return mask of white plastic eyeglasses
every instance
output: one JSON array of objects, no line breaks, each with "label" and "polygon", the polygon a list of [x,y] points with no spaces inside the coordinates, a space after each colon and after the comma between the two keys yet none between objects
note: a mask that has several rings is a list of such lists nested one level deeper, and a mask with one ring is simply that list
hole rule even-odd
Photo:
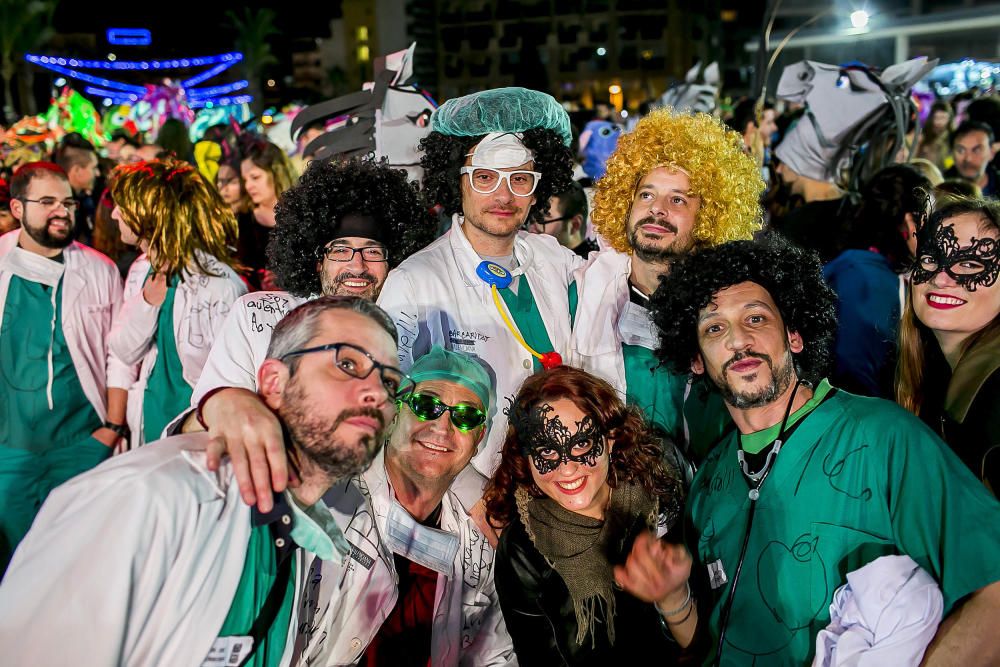
[{"label": "white plastic eyeglasses", "polygon": [[468,174],[472,189],[481,194],[490,194],[496,191],[505,180],[511,193],[517,196],[526,197],[533,194],[542,176],[540,172],[524,170],[508,171],[502,171],[490,168],[465,166],[459,170],[462,175]]}]

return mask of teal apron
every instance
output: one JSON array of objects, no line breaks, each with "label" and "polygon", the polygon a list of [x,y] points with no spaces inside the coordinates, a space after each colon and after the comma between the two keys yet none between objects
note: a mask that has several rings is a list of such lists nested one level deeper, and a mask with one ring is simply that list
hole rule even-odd
[{"label": "teal apron", "polygon": [[[53,303],[51,287],[11,276],[0,332],[0,508],[0,566],[5,570],[13,551],[29,528],[39,508],[51,490],[72,477],[91,468],[110,456],[112,450],[92,438],[91,434],[103,424],[84,393],[75,369],[62,328],[62,280],[58,286],[55,299],[55,327],[53,332]],[[47,392],[49,376],[48,358],[50,342],[52,353],[52,407],[50,411]]]},{"label": "teal apron", "polygon": [[179,277],[174,277],[168,287],[166,296],[159,312],[155,342],[157,354],[153,369],[147,379],[143,400],[143,429],[144,439],[147,443],[160,439],[161,434],[169,422],[189,407],[193,389],[184,378],[183,367],[177,351],[173,322],[174,305]]}]

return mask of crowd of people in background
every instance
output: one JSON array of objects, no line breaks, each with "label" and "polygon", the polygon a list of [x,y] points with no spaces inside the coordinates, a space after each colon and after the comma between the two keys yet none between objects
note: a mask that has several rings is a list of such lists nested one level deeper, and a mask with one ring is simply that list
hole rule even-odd
[{"label": "crowd of people in background", "polygon": [[1000,95],[988,89],[937,100],[921,111],[909,95],[925,64],[911,60],[880,72],[802,63],[786,69],[775,100],[740,98],[720,110],[717,97],[676,92],[669,107],[651,101],[624,120],[611,105],[572,116],[550,95],[520,88],[491,89],[442,103],[419,144],[421,180],[377,157],[305,156],[303,148],[327,131],[322,122],[304,127],[294,156],[260,135],[217,125],[204,133],[219,153],[209,161],[182,121],[167,120],[152,140],[121,130],[99,149],[75,132],[63,137],[48,159],[17,165],[0,180],[0,651],[11,665],[596,665],[613,661],[719,665],[999,664],[1000,655],[1000,417]]}]

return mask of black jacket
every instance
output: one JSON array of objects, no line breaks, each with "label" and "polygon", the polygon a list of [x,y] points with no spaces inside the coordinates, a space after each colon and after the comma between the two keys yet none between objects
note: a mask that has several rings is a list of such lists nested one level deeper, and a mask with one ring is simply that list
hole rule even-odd
[{"label": "black jacket", "polygon": [[[546,667],[596,665],[618,667],[655,663],[664,666],[676,664],[680,651],[679,646],[661,624],[655,607],[621,590],[615,590],[616,614],[614,624],[616,639],[613,646],[609,642],[605,625],[600,616],[595,622],[593,636],[587,635],[582,645],[576,643],[577,625],[573,602],[563,580],[534,546],[518,516],[502,533],[495,560],[495,584],[503,615],[521,667]],[[627,552],[611,556],[612,563],[624,562]],[[629,550],[633,539],[624,541]]]},{"label": "black jacket", "polygon": [[927,388],[925,403],[921,411],[921,418],[937,432],[966,464],[996,495],[1000,494],[1000,390],[1000,335],[995,334],[981,339],[963,354],[953,373],[940,354],[929,354],[926,363],[927,375],[923,384]]}]

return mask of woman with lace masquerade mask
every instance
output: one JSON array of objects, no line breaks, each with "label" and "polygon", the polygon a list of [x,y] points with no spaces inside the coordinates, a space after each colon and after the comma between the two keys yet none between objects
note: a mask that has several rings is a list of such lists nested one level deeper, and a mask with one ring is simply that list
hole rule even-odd
[{"label": "woman with lace masquerade mask", "polygon": [[897,401],[936,430],[995,495],[1000,488],[1000,398],[1000,246],[1000,203],[991,200],[962,199],[950,201],[935,212],[921,234],[912,276],[913,287],[900,329]]},{"label": "woman with lace masquerade mask", "polygon": [[[685,549],[657,539],[676,526],[682,509],[682,485],[677,471],[664,465],[661,446],[635,409],[626,407],[608,383],[573,367],[561,366],[527,378],[508,410],[509,425],[500,463],[484,494],[487,517],[494,527],[504,527],[497,550],[495,576],[499,599],[520,665],[598,665],[612,659],[641,664],[654,654],[665,664],[674,664],[692,639],[698,614],[688,581],[691,560]],[[636,580],[638,571],[658,579],[653,589]]]}]

